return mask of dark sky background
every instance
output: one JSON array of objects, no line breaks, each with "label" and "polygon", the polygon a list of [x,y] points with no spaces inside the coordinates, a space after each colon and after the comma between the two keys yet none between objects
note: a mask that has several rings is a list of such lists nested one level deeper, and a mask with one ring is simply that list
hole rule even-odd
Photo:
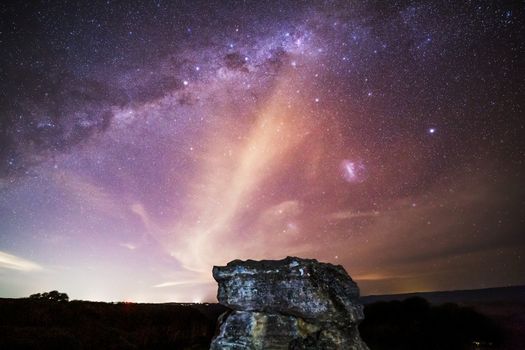
[{"label": "dark sky background", "polygon": [[0,4],[0,297],[18,297],[53,289],[67,292],[71,298],[110,301],[213,301],[217,287],[211,276],[211,267],[238,258],[273,259],[294,255],[342,264],[359,284],[363,294],[476,288],[525,284],[524,110],[524,1],[336,1],[310,2],[280,1],[227,2],[115,1],[30,1]]}]

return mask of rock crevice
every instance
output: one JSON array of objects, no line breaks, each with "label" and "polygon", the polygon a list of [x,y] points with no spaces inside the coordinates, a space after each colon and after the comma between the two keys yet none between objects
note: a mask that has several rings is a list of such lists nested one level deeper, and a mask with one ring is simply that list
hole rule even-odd
[{"label": "rock crevice", "polygon": [[228,349],[267,349],[271,350],[292,349],[334,349],[369,350],[360,337],[357,326],[364,317],[362,305],[358,303],[359,290],[357,285],[342,267],[309,259],[288,257],[282,260],[243,261],[235,260],[222,267],[213,267],[213,276],[219,285],[218,294],[218,301],[232,310],[220,318],[218,332],[211,344],[211,350]]}]

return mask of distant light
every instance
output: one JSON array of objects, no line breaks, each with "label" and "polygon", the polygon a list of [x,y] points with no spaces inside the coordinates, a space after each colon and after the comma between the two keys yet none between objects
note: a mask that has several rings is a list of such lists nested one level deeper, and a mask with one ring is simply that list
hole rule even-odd
[{"label": "distant light", "polygon": [[198,66],[196,66],[195,69],[196,71],[200,71],[200,67]]},{"label": "distant light", "polygon": [[183,83],[184,86],[188,86],[189,82],[186,80],[184,80]]},{"label": "distant light", "polygon": [[430,134],[434,134],[436,131],[436,129],[434,128],[429,128],[428,131]]},{"label": "distant light", "polygon": [[317,103],[321,100],[319,98],[315,98],[315,102]]}]

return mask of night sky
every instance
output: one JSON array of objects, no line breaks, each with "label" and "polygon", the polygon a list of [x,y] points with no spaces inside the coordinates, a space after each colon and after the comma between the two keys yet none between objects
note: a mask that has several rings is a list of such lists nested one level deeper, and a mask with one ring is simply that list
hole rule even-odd
[{"label": "night sky", "polygon": [[75,299],[110,301],[215,301],[216,287],[210,269],[234,259],[278,259],[291,254],[343,265],[366,294],[477,288],[525,284],[525,157],[524,102],[525,5],[523,1],[327,1],[179,2],[159,1],[22,2],[0,6],[0,297],[17,297],[57,289]]}]

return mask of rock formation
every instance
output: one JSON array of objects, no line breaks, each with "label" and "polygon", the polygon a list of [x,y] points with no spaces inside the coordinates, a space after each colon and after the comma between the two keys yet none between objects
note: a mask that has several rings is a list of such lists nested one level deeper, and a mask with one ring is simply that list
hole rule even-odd
[{"label": "rock formation", "polygon": [[211,343],[211,350],[228,349],[278,350],[283,349],[327,349],[368,350],[367,346],[360,338],[357,326],[364,317],[362,306],[358,303],[359,291],[357,285],[346,272],[343,267],[325,263],[321,263],[316,260],[288,257],[282,260],[245,261],[235,260],[222,267],[213,267],[213,276],[219,285],[218,298],[220,303],[231,309],[220,317],[218,333]]}]

